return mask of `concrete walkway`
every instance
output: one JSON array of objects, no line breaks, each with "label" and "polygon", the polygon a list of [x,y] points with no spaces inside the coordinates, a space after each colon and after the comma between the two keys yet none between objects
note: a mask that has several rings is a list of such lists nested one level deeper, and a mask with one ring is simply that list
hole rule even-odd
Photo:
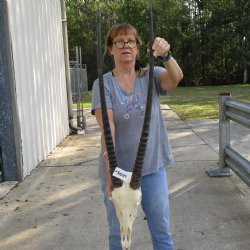
[{"label": "concrete walkway", "polygon": [[[97,172],[100,131],[94,119],[86,109],[87,125],[86,135],[75,135],[67,137],[46,160],[21,183],[2,183],[0,187],[0,250],[108,250],[106,216]],[[206,174],[205,169],[217,167],[218,161],[218,120],[208,120],[184,122],[171,110],[166,106],[162,107],[175,159],[174,166],[168,168],[171,214],[171,224],[176,250],[250,250],[250,188],[236,176],[221,178],[211,178]],[[132,250],[152,250],[151,240],[141,208],[133,228]],[[250,155],[250,133],[234,124],[235,130],[232,130],[232,144],[242,150],[242,154],[249,159]]]}]

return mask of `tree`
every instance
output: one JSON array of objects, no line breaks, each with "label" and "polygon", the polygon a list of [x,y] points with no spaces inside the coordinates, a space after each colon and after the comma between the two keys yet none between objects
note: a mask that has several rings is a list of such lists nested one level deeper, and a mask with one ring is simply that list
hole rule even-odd
[{"label": "tree", "polygon": [[[250,34],[250,2],[246,0],[160,0],[153,0],[153,4],[155,36],[165,37],[170,43],[172,52],[182,68],[184,73],[184,79],[181,83],[186,86],[201,85],[213,85],[225,83],[242,82],[243,71],[248,69],[250,60],[250,52],[249,48]],[[96,40],[97,12],[98,4],[100,5],[102,16],[102,26],[103,38],[109,29],[114,23],[129,22],[137,28],[144,44],[141,49],[140,58],[142,65],[146,65],[149,57],[147,50],[149,38],[149,5],[151,1],[139,0],[66,0],[69,35],[69,47],[73,49],[76,45],[82,47],[83,55],[83,63],[87,64],[88,70],[89,88],[91,88],[93,81],[97,78],[96,51]],[[109,61],[105,56],[107,64],[106,71],[111,66]],[[242,46],[243,36],[248,42]],[[162,64],[157,59],[155,64]]]}]

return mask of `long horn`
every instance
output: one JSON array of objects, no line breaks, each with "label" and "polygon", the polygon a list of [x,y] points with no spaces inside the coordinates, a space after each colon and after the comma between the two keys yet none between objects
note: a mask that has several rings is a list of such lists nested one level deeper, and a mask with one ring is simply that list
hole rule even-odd
[{"label": "long horn", "polygon": [[153,27],[153,18],[152,3],[150,6],[150,54],[149,75],[149,81],[148,88],[147,101],[145,113],[144,122],[142,131],[139,145],[135,162],[135,164],[130,183],[130,187],[135,190],[140,188],[141,184],[141,180],[143,164],[144,159],[146,150],[149,132],[150,126],[151,111],[152,107],[153,85],[153,74],[154,60],[152,47],[153,43],[154,36]]},{"label": "long horn", "polygon": [[98,33],[97,42],[97,51],[98,71],[99,85],[100,95],[102,114],[103,125],[105,142],[107,150],[110,170],[113,187],[116,188],[122,186],[122,181],[119,179],[113,176],[114,171],[117,166],[117,161],[114,146],[110,128],[109,120],[106,106],[105,93],[104,87],[103,72],[103,64],[102,47],[101,42],[102,44],[101,29],[101,21],[100,6],[98,6],[98,30],[97,35]]}]

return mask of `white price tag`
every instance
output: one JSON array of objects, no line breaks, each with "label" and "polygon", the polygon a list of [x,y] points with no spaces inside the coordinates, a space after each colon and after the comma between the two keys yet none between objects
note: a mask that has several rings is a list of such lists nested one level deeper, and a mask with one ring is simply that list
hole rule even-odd
[{"label": "white price tag", "polygon": [[120,179],[125,182],[129,182],[131,178],[132,174],[132,172],[128,172],[121,169],[117,167],[116,167],[113,173],[113,177],[114,176]]}]

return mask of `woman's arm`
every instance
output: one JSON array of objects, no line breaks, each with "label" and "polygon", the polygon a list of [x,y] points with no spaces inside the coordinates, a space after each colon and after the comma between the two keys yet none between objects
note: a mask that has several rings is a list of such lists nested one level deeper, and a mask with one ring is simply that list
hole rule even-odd
[{"label": "woman's arm", "polygon": [[[162,89],[163,90],[167,91],[175,89],[183,77],[183,73],[181,69],[175,59],[171,56],[169,60],[165,62],[163,62],[164,65],[167,70],[160,73],[160,85]],[[154,39],[154,42],[152,48],[155,52],[153,53],[155,57],[164,57],[168,54],[170,50],[170,46],[166,40],[162,38],[158,37]]]},{"label": "woman's arm", "polygon": [[165,62],[163,62],[164,65],[167,70],[160,73],[160,85],[163,90],[168,91],[172,90],[176,88],[183,77],[183,74],[181,69],[174,58],[172,56],[169,61]]}]

